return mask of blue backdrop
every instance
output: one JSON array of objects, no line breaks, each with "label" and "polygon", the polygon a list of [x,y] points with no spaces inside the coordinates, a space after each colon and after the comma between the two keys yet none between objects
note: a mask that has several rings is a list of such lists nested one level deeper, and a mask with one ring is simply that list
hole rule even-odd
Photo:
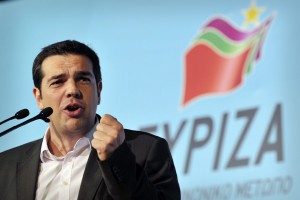
[{"label": "blue backdrop", "polygon": [[[33,84],[31,74],[32,61],[43,46],[66,39],[75,39],[86,43],[98,53],[101,62],[103,77],[102,101],[97,111],[100,115],[108,113],[117,117],[126,128],[145,130],[167,139],[171,149],[180,182],[183,200],[221,200],[236,199],[269,200],[293,200],[300,199],[300,172],[299,118],[300,108],[298,103],[300,70],[298,66],[299,55],[298,24],[299,5],[298,1],[286,2],[277,0],[243,1],[234,0],[220,1],[189,0],[183,1],[146,1],[46,0],[25,0],[0,3],[0,89],[1,93],[0,122],[22,108],[28,108],[33,116],[39,112],[32,94]],[[213,47],[211,39],[197,44],[197,39],[211,19],[218,18],[223,19],[242,34],[254,30],[263,24],[270,16],[274,16],[262,42],[260,59],[247,60],[252,64],[252,70],[236,77],[242,80],[229,90],[214,91],[201,95],[197,93],[190,102],[183,105],[183,100],[187,90],[186,78],[188,67],[186,54],[198,44],[207,45],[223,59],[235,58],[236,54],[220,53],[218,41]],[[19,145],[42,137],[47,126],[43,121],[35,121],[0,138],[0,152]],[[197,61],[196,71],[190,71],[197,78],[189,89],[195,91],[198,83],[197,76],[204,76],[208,85],[216,83],[222,86],[222,81],[226,74],[220,72],[214,83],[211,79],[214,74],[205,74],[206,69],[216,67],[216,72],[221,65],[208,66],[201,64],[215,59]],[[240,44],[219,31],[222,26],[214,32],[234,46]],[[18,121],[12,121],[0,126],[0,132],[14,125]],[[228,34],[233,35],[232,29]]]}]

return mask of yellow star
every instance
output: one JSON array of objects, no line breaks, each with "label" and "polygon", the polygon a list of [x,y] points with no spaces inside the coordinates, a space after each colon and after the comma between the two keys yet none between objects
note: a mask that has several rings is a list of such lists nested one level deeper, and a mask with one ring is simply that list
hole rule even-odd
[{"label": "yellow star", "polygon": [[244,26],[246,27],[250,24],[252,23],[257,26],[258,24],[259,26],[259,15],[265,10],[264,8],[260,8],[256,7],[256,6],[255,2],[251,2],[250,8],[246,9],[248,10],[243,10],[242,13],[243,13],[245,17]]}]

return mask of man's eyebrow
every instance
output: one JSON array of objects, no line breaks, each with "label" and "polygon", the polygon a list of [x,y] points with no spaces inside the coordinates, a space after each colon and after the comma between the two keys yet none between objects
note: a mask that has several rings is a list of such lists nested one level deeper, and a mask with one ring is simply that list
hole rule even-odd
[{"label": "man's eyebrow", "polygon": [[66,76],[66,74],[64,73],[56,75],[50,77],[47,81],[48,83],[52,81],[53,80],[62,78]]},{"label": "man's eyebrow", "polygon": [[[76,71],[76,76],[87,76],[92,77],[94,76],[93,73],[92,73],[88,71],[78,71],[77,73]],[[64,73],[56,75],[50,77],[47,81],[48,83],[52,81],[53,80],[64,78],[66,75],[67,74]]]},{"label": "man's eyebrow", "polygon": [[80,71],[76,72],[77,77],[78,75],[81,76],[88,76],[93,77],[94,76],[93,73],[92,73],[89,71]]}]

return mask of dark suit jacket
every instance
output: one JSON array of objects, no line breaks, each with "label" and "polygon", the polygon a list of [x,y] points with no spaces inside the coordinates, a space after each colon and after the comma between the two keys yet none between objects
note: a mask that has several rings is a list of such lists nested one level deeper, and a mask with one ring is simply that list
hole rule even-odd
[{"label": "dark suit jacket", "polygon": [[[99,161],[95,148],[91,151],[83,177],[79,193],[78,199],[83,200],[88,200],[101,199],[108,200],[112,199],[119,200],[133,199],[142,200],[154,200],[158,199],[175,200],[180,199],[180,190],[174,165],[167,143],[164,139],[158,137],[147,133],[129,130],[125,130],[126,136],[126,140],[112,155],[107,161]],[[42,139],[34,141],[4,152],[0,154],[0,200],[31,200],[35,199],[38,175],[40,163],[40,152]]]}]

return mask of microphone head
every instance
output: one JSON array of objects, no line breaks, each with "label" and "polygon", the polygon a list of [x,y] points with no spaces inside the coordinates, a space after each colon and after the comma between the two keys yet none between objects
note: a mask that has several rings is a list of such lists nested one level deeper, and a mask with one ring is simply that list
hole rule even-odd
[{"label": "microphone head", "polygon": [[53,109],[51,107],[47,107],[43,109],[39,114],[39,118],[44,119],[48,117],[53,113]]},{"label": "microphone head", "polygon": [[23,109],[19,111],[15,114],[15,118],[18,119],[22,119],[28,116],[29,114],[29,110],[27,109]]},{"label": "microphone head", "polygon": [[42,118],[43,121],[47,123],[51,122],[50,121],[50,119],[46,118]]}]

